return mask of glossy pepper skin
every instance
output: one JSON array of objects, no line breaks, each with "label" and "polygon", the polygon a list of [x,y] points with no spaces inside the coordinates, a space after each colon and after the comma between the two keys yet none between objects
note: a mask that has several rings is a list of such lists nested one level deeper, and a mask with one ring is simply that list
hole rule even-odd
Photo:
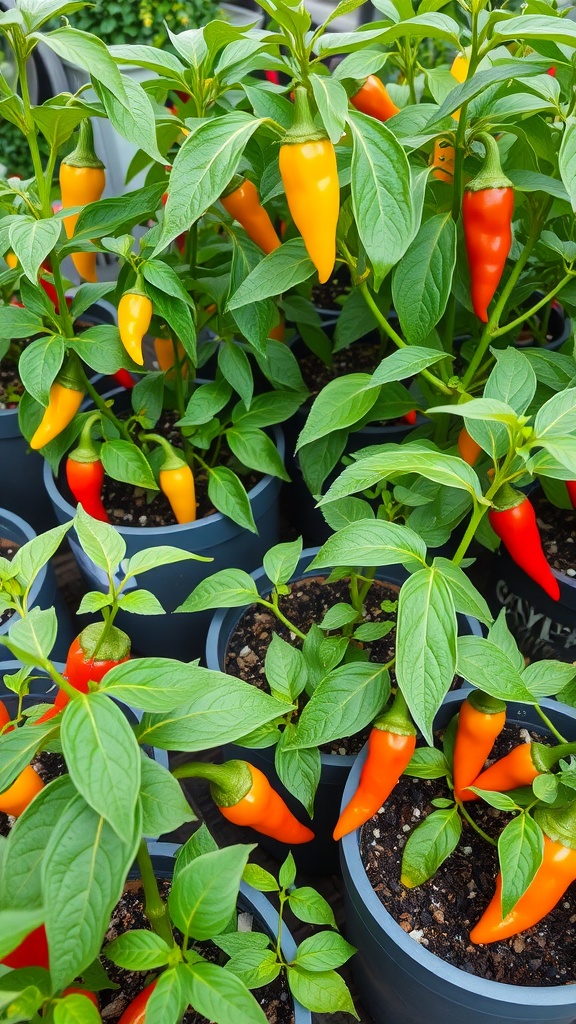
[{"label": "glossy pepper skin", "polygon": [[469,466],[474,466],[482,451],[481,447],[470,435],[465,427],[462,427],[457,440],[457,445],[460,456]]},{"label": "glossy pepper skin", "polygon": [[156,980],[154,980],[131,1002],[122,1015],[117,1024],[144,1024],[148,1002],[156,985]]},{"label": "glossy pepper skin", "polygon": [[10,270],[15,270],[18,265],[18,259],[12,249],[5,254],[5,261]]},{"label": "glossy pepper skin", "polygon": [[510,182],[502,173],[496,141],[490,136],[482,133],[480,137],[486,148],[486,161],[481,171],[466,187],[463,199],[462,210],[465,242],[471,278],[471,296],[474,313],[484,322],[488,322],[488,307],[499,285],[512,242],[511,228],[514,205],[514,191]]},{"label": "glossy pepper skin", "polygon": [[480,774],[474,782],[475,788],[496,792],[501,792],[530,785],[539,774],[549,771],[560,759],[576,754],[576,743],[558,744],[552,748],[535,742],[520,744]]},{"label": "glossy pepper skin", "polygon": [[531,884],[510,913],[503,919],[501,902],[502,882],[501,872],[497,878],[494,896],[478,922],[470,933],[470,940],[476,944],[487,944],[505,939],[531,928],[546,916],[557,905],[569,886],[576,878],[576,851],[544,835],[544,853],[542,862]]},{"label": "glossy pepper skin", "polygon": [[137,282],[135,288],[123,294],[118,305],[118,324],[121,341],[129,356],[139,365],[143,365],[144,361],[142,346],[143,339],[151,323],[153,308],[151,300],[145,295]]},{"label": "glossy pepper skin", "polygon": [[233,824],[251,827],[263,834],[289,845],[294,845],[307,842],[314,838],[314,833],[299,822],[289,809],[282,798],[272,787],[263,772],[246,762],[251,776],[252,784],[244,796],[235,804],[227,806],[215,798],[216,803],[223,816]]},{"label": "glossy pepper skin", "polygon": [[104,522],[109,522],[109,518],[102,502],[101,493],[104,476],[104,468],[99,456],[99,451],[91,437],[91,432],[93,424],[100,419],[99,414],[95,414],[87,420],[82,430],[79,444],[67,457],[65,470],[68,485],[77,503],[81,504],[85,511],[94,518]]},{"label": "glossy pepper skin", "polygon": [[553,600],[558,601],[560,597],[559,583],[545,557],[537,524],[535,510],[527,497],[516,492],[519,502],[507,508],[492,508],[489,513],[489,521],[492,528],[504,545],[514,562],[532,579],[542,587]]},{"label": "glossy pepper skin", "polygon": [[30,442],[30,446],[34,451],[42,448],[60,434],[71,422],[78,411],[84,397],[82,383],[73,364],[69,364],[67,368],[63,369],[58,375],[51,387],[48,406],[45,410],[41,421]]},{"label": "glossy pepper skin", "polygon": [[350,101],[356,109],[382,122],[386,121],[400,111],[391,98],[384,83],[375,75],[370,74],[355,94],[350,97]]},{"label": "glossy pepper skin", "polygon": [[15,969],[31,967],[41,967],[49,971],[49,954],[46,933],[44,925],[40,925],[26,937],[18,947],[0,961],[2,965]]},{"label": "glossy pepper skin", "polygon": [[296,90],[294,123],[280,149],[279,158],[280,171],[291,216],[303,239],[309,256],[317,269],[320,283],[326,282],[333,271],[336,255],[336,233],[339,211],[339,186],[335,150],[331,142],[315,125],[311,116],[305,89],[299,86]]},{"label": "glossy pepper skin", "polygon": [[159,473],[159,484],[162,491],[169,502],[173,513],[178,523],[188,523],[196,520],[197,505],[195,493],[195,485],[193,473],[188,465],[182,457],[160,434],[143,435],[143,439],[153,441],[160,445],[165,455]]},{"label": "glossy pepper skin", "polygon": [[28,764],[7,789],[0,793],[0,811],[17,818],[24,812],[35,796],[44,788],[44,784],[37,772]]},{"label": "glossy pepper skin", "polygon": [[409,718],[407,707],[402,694],[398,691],[392,707],[377,720],[369,735],[367,757],[362,769],[358,787],[351,800],[341,813],[332,836],[336,841],[358,828],[375,814],[389,796],[412,757],[416,746],[416,731]]},{"label": "glossy pepper skin", "polygon": [[[104,166],[95,154],[92,129],[90,121],[87,117],[80,125],[78,143],[74,151],[64,158],[61,163],[59,177],[62,200],[62,208],[79,207],[95,202],[101,198],[106,183]],[[89,282],[96,282],[96,253],[72,253],[72,260],[79,275]],[[73,236],[79,213],[64,218],[64,225],[68,239]]]},{"label": "glossy pepper skin", "polygon": [[466,697],[460,708],[454,748],[453,770],[454,796],[460,801],[475,797],[467,788],[474,783],[491,751],[496,739],[503,729],[506,721],[506,708],[505,703],[475,689]]},{"label": "glossy pepper skin", "polygon": [[221,196],[220,201],[231,217],[238,221],[251,239],[256,244],[267,254],[279,247],[281,243],[278,237],[268,214],[261,204],[257,188],[252,182],[244,178],[234,179],[234,188]]},{"label": "glossy pepper skin", "polygon": [[566,486],[568,494],[572,507],[576,509],[576,481],[567,481]]}]

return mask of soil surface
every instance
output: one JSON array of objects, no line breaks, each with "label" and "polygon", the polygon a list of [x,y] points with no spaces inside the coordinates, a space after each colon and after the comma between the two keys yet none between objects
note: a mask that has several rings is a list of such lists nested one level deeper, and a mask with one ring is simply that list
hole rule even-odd
[{"label": "soil surface", "polygon": [[311,296],[315,306],[319,309],[325,309],[337,311],[341,311],[343,298],[351,291],[351,285],[349,272],[347,268],[341,267],[328,281],[323,284],[317,283],[311,288]]},{"label": "soil surface", "polygon": [[570,577],[576,577],[576,510],[560,509],[550,503],[544,494],[541,492],[530,498],[536,510],[537,520],[544,549],[547,559],[552,567]]},{"label": "soil surface", "polygon": [[0,410],[11,409],[17,406],[24,389],[17,370],[17,364],[7,357],[0,363]]},{"label": "soil surface", "polygon": [[378,367],[384,355],[380,341],[373,333],[365,339],[360,339],[348,347],[337,352],[333,356],[333,362],[331,366],[327,366],[316,355],[308,351],[299,359],[299,366],[305,383],[313,398],[331,381],[339,377],[352,373],[364,372],[370,374]]},{"label": "soil surface", "polygon": [[[104,966],[110,979],[121,987],[116,990],[109,990],[99,993],[102,1021],[106,1024],[116,1024],[126,1007],[153,978],[153,974],[128,971],[118,967],[103,957]],[[128,882],[124,894],[112,913],[111,922],[106,938],[107,943],[127,931],[137,929],[151,929],[144,913],[141,882]],[[293,1015],[291,999],[286,983],[279,978],[272,984],[254,991],[254,996],[261,1006],[270,1024],[293,1024]],[[194,943],[195,948],[207,959],[215,963],[225,964],[227,957],[210,942]],[[182,1019],[184,1024],[208,1024],[207,1018],[190,1009]],[[165,900],[170,890],[170,880],[164,880],[159,883],[160,893]]]},{"label": "soil surface", "polygon": [[[554,986],[576,983],[576,884],[572,885],[554,910],[534,927],[506,940],[483,946],[471,944],[468,933],[479,919],[492,897],[498,868],[497,851],[477,834],[465,821],[459,846],[431,879],[419,888],[408,889],[400,882],[401,852],[414,829],[433,809],[431,799],[452,797],[445,780],[423,780],[403,776],[382,809],[362,827],[361,854],[370,882],[383,905],[407,933],[431,952],[464,971],[490,980],[522,986]],[[511,817],[482,803],[467,803],[467,809],[476,822],[495,839]],[[516,726],[507,726],[497,741],[488,765],[528,736]],[[543,737],[531,732],[529,738],[542,741]]]}]

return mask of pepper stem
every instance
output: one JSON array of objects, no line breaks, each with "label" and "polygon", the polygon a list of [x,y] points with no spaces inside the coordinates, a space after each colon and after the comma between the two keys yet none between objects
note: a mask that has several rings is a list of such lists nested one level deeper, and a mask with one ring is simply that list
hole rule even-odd
[{"label": "pepper stem", "polygon": [[497,511],[504,511],[520,505],[526,500],[526,496],[508,483],[504,483],[497,491],[493,499],[493,505]]},{"label": "pepper stem", "polygon": [[104,169],[104,165],[95,153],[93,131],[91,121],[88,116],[80,124],[77,144],[74,150],[64,158],[62,162],[70,166]]},{"label": "pepper stem", "polygon": [[561,808],[544,808],[536,810],[534,816],[537,823],[545,834],[552,840],[572,849],[576,850],[576,799]]},{"label": "pepper stem", "polygon": [[576,743],[560,743],[552,747],[539,743],[533,743],[531,747],[531,757],[535,767],[541,772],[547,772],[563,758],[576,754]]},{"label": "pepper stem", "polygon": [[203,778],[210,783],[211,795],[218,807],[229,807],[234,806],[248,794],[253,784],[252,774],[247,762],[240,760],[232,760],[220,765],[216,765],[199,762],[190,762],[175,769],[171,772],[175,778]]},{"label": "pepper stem", "polygon": [[170,947],[174,946],[174,939],[166,906],[160,895],[149,851],[145,840],[142,839],[138,848],[137,858],[141,876],[145,899],[145,912],[153,931],[162,938]]},{"label": "pepper stem", "polygon": [[100,457],[100,444],[97,445],[92,437],[92,428],[96,421],[100,421],[100,413],[96,412],[89,416],[82,429],[77,447],[67,456],[75,462],[84,463],[92,463],[98,461]]},{"label": "pepper stem", "polygon": [[65,364],[56,376],[56,382],[62,386],[71,390],[85,392],[84,378],[82,374],[77,355],[73,352],[69,355]]},{"label": "pepper stem", "polygon": [[286,133],[284,143],[290,145],[304,144],[308,142],[324,140],[328,137],[326,132],[316,124],[312,115],[306,88],[300,85],[295,89],[294,114],[292,126]]},{"label": "pepper stem", "polygon": [[485,147],[486,155],[484,163],[478,174],[466,186],[466,191],[480,191],[488,189],[507,188],[512,188],[513,184],[506,176],[502,170],[497,143],[493,137],[487,133],[480,133],[477,138]]},{"label": "pepper stem", "polygon": [[468,701],[476,711],[485,714],[498,714],[506,710],[506,704],[505,702],[486,693],[478,689],[474,689],[466,696]]},{"label": "pepper stem", "polygon": [[161,471],[168,471],[178,469],[187,464],[184,458],[181,457],[167,440],[160,435],[153,433],[141,435],[141,439],[151,441],[161,446],[164,454],[164,460],[161,467]]},{"label": "pepper stem", "polygon": [[402,692],[398,687],[391,707],[376,718],[372,726],[380,730],[404,736],[412,736],[416,735],[416,730],[412,722],[407,704]]}]

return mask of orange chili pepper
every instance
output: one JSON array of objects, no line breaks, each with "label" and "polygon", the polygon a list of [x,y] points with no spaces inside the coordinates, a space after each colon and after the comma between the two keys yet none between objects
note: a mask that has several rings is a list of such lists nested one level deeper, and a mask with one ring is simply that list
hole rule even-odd
[{"label": "orange chili pepper", "polygon": [[258,191],[252,182],[236,174],[225,193],[219,198],[222,204],[231,217],[238,221],[251,239],[267,254],[278,248],[281,244],[268,214],[260,202]]},{"label": "orange chili pepper", "polygon": [[458,436],[457,445],[459,453],[462,459],[471,466],[474,466],[480,454],[483,450],[479,444],[471,437],[466,428],[463,426]]},{"label": "orange chili pepper", "polygon": [[370,74],[356,92],[349,100],[356,109],[380,121],[384,122],[399,112],[399,107],[393,102],[383,82],[376,75]]},{"label": "orange chili pepper", "polygon": [[461,704],[454,748],[453,770],[454,794],[457,800],[471,799],[474,795],[466,788],[475,782],[498,736],[503,730],[506,720],[506,707],[505,703],[478,690],[473,690]]}]

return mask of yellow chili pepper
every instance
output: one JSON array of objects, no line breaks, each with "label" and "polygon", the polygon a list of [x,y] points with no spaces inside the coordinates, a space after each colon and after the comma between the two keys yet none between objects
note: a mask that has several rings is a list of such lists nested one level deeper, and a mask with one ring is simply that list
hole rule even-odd
[{"label": "yellow chili pepper", "polygon": [[5,260],[9,268],[12,270],[16,269],[18,265],[18,259],[13,251],[10,250],[5,256]]},{"label": "yellow chili pepper", "polygon": [[[458,83],[463,83],[467,78],[470,61],[468,56],[464,53],[456,55],[450,69],[450,73]],[[452,117],[458,122],[460,115],[460,108],[452,113]]]},{"label": "yellow chili pepper", "polygon": [[228,189],[220,198],[222,204],[231,217],[238,221],[251,239],[267,254],[279,247],[281,243],[266,210],[261,206],[258,191],[253,183],[247,179],[235,176]]},{"label": "yellow chili pepper", "polygon": [[[93,134],[90,119],[86,118],[80,125],[78,143],[74,151],[62,159],[59,177],[63,209],[87,205],[100,199],[105,187],[105,175],[104,166],[94,152]],[[72,261],[79,275],[89,282],[96,282],[96,253],[77,252],[72,254]],[[79,214],[74,214],[64,218],[64,225],[68,239],[73,237]]]},{"label": "yellow chili pepper", "polygon": [[334,147],[323,131],[317,128],[312,118],[305,88],[299,85],[295,90],[294,121],[292,127],[287,133],[279,155],[279,166],[288,204],[293,221],[300,232],[311,260],[317,268],[320,282],[326,282],[333,271],[336,255],[336,233],[339,211],[339,186],[336,159]]},{"label": "yellow chili pepper", "polygon": [[152,302],[142,290],[142,279],[138,276],[135,287],[124,293],[121,298],[118,307],[118,324],[121,341],[130,357],[139,365],[143,365],[144,361],[142,349],[143,338],[150,326],[153,310]]},{"label": "yellow chili pepper", "polygon": [[187,523],[196,521],[197,503],[195,493],[195,486],[193,473],[183,458],[170,444],[166,439],[156,433],[142,435],[142,439],[152,441],[160,445],[164,454],[164,459],[159,472],[159,482],[161,490],[169,502],[175,517],[178,523]]},{"label": "yellow chili pepper", "polygon": [[42,448],[60,434],[70,423],[78,411],[84,397],[81,379],[74,363],[70,361],[65,369],[60,372],[50,389],[49,402],[46,408],[41,421],[30,442],[30,447],[34,450]]}]

